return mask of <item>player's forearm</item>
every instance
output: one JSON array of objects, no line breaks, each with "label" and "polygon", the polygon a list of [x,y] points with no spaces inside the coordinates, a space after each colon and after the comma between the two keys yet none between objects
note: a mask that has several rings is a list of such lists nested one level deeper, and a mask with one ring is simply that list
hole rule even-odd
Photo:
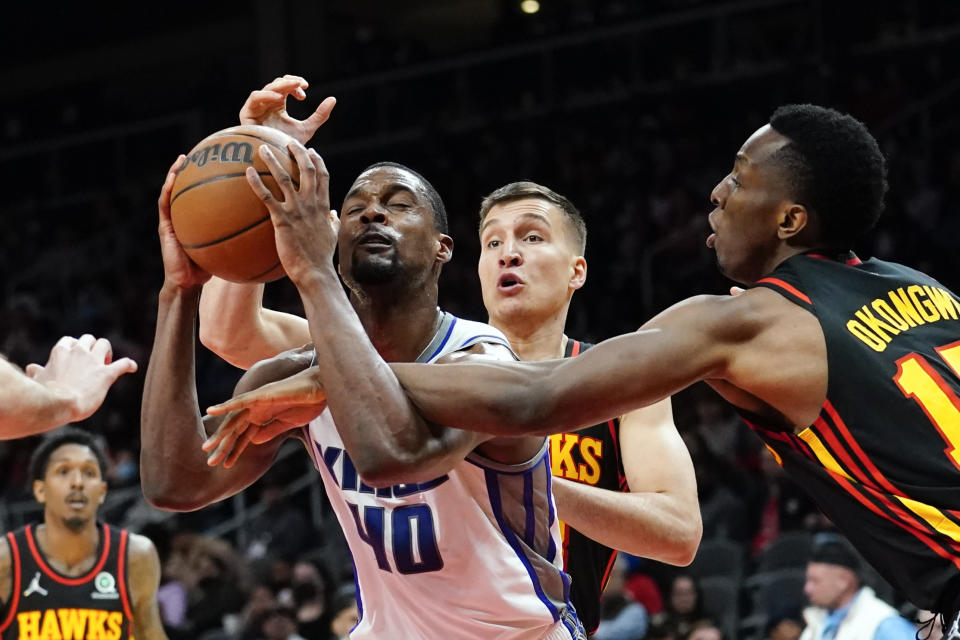
[{"label": "player's forearm", "polygon": [[0,429],[0,439],[10,439],[42,433],[67,423],[74,419],[77,409],[77,399],[76,394],[66,389],[51,385],[45,385],[29,378],[13,365],[0,359]]},{"label": "player's forearm", "polygon": [[622,493],[555,478],[553,486],[559,518],[583,534],[609,547],[670,564],[686,566],[693,560],[702,535],[702,525],[698,505],[690,510],[685,503],[668,492],[646,492]]},{"label": "player's forearm", "polygon": [[194,328],[200,290],[185,291],[166,286],[160,291],[156,335],[146,376],[142,402],[141,425],[141,467],[144,495],[152,505],[169,510],[188,510],[202,507],[214,497],[206,495],[212,484],[210,479],[214,471],[206,465],[206,458],[200,448],[205,436],[197,399],[195,380]]},{"label": "player's forearm", "polygon": [[309,339],[307,324],[303,318],[262,308],[264,284],[239,284],[213,278],[204,285],[199,308],[199,336],[202,344],[225,360],[240,368],[248,369],[257,362],[306,343]]},{"label": "player's forearm", "polygon": [[332,268],[297,284],[303,300],[317,357],[317,375],[324,387],[329,407],[345,446],[358,470],[367,482],[375,485],[414,481],[412,473],[423,472],[417,467],[423,460],[432,458],[439,443],[432,439],[429,427],[416,412],[390,368],[382,359],[372,344]]}]

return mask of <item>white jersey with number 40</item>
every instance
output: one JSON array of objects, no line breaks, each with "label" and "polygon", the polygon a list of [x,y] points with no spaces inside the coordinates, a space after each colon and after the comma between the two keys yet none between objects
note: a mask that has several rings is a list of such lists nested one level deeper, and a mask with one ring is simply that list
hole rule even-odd
[{"label": "white jersey with number 40", "polygon": [[[327,410],[308,426],[308,445],[350,548],[356,572],[360,619],[350,638],[519,640],[547,638],[568,640],[586,637],[569,600],[569,578],[562,570],[559,529],[553,502],[547,442],[531,460],[517,465],[500,464],[473,453],[446,474],[428,482],[375,489],[365,485],[357,473]],[[417,361],[427,363],[481,342],[509,345],[503,335],[489,325],[463,320],[445,312],[436,335]]]}]

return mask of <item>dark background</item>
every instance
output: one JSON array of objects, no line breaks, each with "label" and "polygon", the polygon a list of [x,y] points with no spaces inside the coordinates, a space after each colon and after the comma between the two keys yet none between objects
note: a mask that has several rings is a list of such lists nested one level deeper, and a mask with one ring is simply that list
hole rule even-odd
[{"label": "dark background", "polygon": [[[457,247],[440,286],[443,307],[470,318],[484,319],[476,273],[476,216],[481,197],[507,182],[531,178],[572,198],[588,221],[589,284],[574,297],[567,334],[594,341],[635,329],[658,310],[693,293],[723,293],[727,287],[704,244],[710,189],[729,169],[738,146],[783,102],[813,102],[850,112],[868,124],[888,159],[891,186],[885,215],[858,252],[909,263],[958,290],[960,171],[960,2],[876,0],[870,3],[809,0],[702,1],[544,0],[538,15],[524,15],[513,0],[370,0],[331,2],[275,2],[24,5],[7,10],[0,45],[0,213],[0,351],[20,365],[42,361],[59,335],[89,332],[111,339],[117,354],[137,358],[141,371],[118,382],[103,408],[85,426],[104,436],[116,460],[137,455],[140,393],[152,340],[162,270],[156,238],[156,198],[168,165],[208,133],[233,124],[248,93],[284,72],[304,75],[311,83],[306,103],[289,106],[301,118],[329,94],[340,100],[332,118],[312,141],[331,169],[334,203],[364,166],[383,159],[405,163],[429,178],[445,198]],[[228,396],[239,373],[200,348],[197,358],[201,405]],[[24,464],[35,439],[0,444],[3,485],[9,497],[23,496]],[[676,405],[681,430],[699,429],[701,390]],[[300,305],[294,289],[284,281],[268,287],[268,305],[296,312]]]}]

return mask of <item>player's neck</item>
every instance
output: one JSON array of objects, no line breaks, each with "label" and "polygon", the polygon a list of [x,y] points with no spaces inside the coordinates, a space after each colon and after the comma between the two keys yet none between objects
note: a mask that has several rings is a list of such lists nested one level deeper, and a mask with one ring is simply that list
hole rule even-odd
[{"label": "player's neck", "polygon": [[513,321],[491,318],[490,324],[504,333],[518,357],[523,361],[535,361],[562,358],[568,337],[564,336],[564,329],[566,318],[566,308],[562,313],[538,322]]},{"label": "player's neck", "polygon": [[416,359],[433,338],[440,315],[437,305],[436,290],[434,286],[432,295],[429,290],[416,292],[388,301],[372,296],[362,297],[352,296],[353,305],[368,336],[381,357],[388,362],[408,362]]},{"label": "player's neck", "polygon": [[52,517],[36,528],[36,538],[39,550],[52,567],[65,575],[81,574],[90,568],[100,542],[100,531],[94,520],[78,530],[74,530]]}]

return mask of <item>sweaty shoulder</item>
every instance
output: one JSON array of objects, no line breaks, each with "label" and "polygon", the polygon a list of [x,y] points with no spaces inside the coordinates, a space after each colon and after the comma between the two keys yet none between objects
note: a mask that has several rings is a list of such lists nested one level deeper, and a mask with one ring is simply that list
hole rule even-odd
[{"label": "sweaty shoulder", "polygon": [[775,291],[764,288],[757,288],[718,301],[710,307],[715,316],[711,319],[717,333],[725,338],[730,346],[726,369],[718,380],[709,381],[719,392],[736,405],[795,427],[806,426],[815,420],[826,395],[827,371],[827,356],[825,339],[818,320],[813,314]]}]

